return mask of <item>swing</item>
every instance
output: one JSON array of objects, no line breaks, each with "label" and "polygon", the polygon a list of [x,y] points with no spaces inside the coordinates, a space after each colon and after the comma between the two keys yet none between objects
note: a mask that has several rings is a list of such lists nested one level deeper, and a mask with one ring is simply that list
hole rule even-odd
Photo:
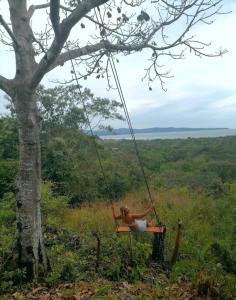
[{"label": "swing", "polygon": [[[145,233],[143,232],[152,233],[164,233],[165,231],[165,226],[163,226],[159,223],[156,223],[159,225],[155,226],[151,225],[152,224],[146,221],[148,220],[143,220],[144,217],[153,209],[156,215],[157,222],[158,222],[158,218],[157,214],[153,205],[150,207],[145,211],[141,213],[133,213],[126,207],[127,208],[123,207],[120,208],[121,214],[116,216],[114,207],[112,203],[113,217],[114,218],[116,225],[116,233],[125,233],[129,232],[130,233],[134,232]],[[118,220],[122,220],[126,225],[119,225]],[[126,208],[128,211],[125,212]]]},{"label": "swing", "polygon": [[[165,227],[160,225],[158,226],[147,227],[145,231],[143,232],[152,233],[164,233],[165,231]],[[117,226],[116,229],[116,233],[127,233],[132,232],[130,228],[127,226]]]},{"label": "swing", "polygon": [[[133,142],[135,151],[138,161],[144,180],[148,194],[150,202],[153,204],[154,203],[149,186],[142,161],[140,155],[137,143],[134,132],[125,100],[118,75],[114,61],[114,60],[110,52],[107,52],[108,59],[114,78],[125,115]],[[157,226],[147,227],[144,232],[153,234],[153,247],[152,258],[158,261],[164,261],[164,243],[166,230],[165,226],[161,224],[155,208],[153,207],[156,219]],[[94,144],[94,148],[97,156],[102,174],[104,178],[104,182],[106,182],[106,177],[97,145],[86,107],[83,97],[78,78],[76,73],[75,68],[68,44],[66,42],[66,48],[67,48],[76,82],[77,82],[78,89],[81,96],[82,103],[86,119],[89,126],[91,136]],[[118,234],[127,233],[132,233],[132,230],[127,226],[119,226],[116,223],[116,228],[115,232]],[[102,19],[101,14],[99,9],[97,9],[102,23]],[[95,9],[95,14],[98,20],[97,14]],[[105,35],[106,41],[108,37]],[[112,200],[110,200],[111,204],[112,206]]]}]

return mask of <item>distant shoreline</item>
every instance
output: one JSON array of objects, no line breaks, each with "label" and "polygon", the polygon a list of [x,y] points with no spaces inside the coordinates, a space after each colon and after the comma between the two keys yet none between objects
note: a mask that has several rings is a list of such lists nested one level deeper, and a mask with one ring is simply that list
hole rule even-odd
[{"label": "distant shoreline", "polygon": [[[136,134],[143,133],[158,133],[185,132],[192,131],[190,132],[197,131],[206,131],[225,130],[229,130],[229,128],[199,128],[179,127],[181,128],[175,127],[151,127],[153,128],[133,129],[134,133],[138,133]],[[104,130],[100,130],[94,131],[95,135],[100,136],[104,136],[121,135],[125,135],[130,133],[129,129],[127,128],[118,128],[120,129],[115,129],[111,131]]]},{"label": "distant shoreline", "polygon": [[[230,136],[236,136],[236,129],[214,129],[210,128],[212,129],[206,129],[198,130],[200,129],[190,130],[166,131],[158,132],[153,132],[149,133],[145,132],[144,133],[136,132],[135,135],[136,140],[145,140],[166,139],[177,139],[198,138],[214,138]],[[129,134],[114,134],[112,135],[108,135],[100,136],[101,139],[106,140],[110,139],[111,140],[127,140],[131,139],[131,135]]]}]

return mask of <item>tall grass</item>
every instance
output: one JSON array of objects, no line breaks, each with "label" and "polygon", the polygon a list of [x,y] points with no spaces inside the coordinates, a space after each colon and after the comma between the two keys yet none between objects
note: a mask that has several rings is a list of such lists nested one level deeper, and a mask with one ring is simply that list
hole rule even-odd
[{"label": "tall grass", "polygon": [[[79,208],[73,209],[68,207],[68,198],[54,196],[50,184],[44,184],[42,188],[42,201],[43,221],[45,232],[45,242],[53,271],[45,278],[48,283],[53,284],[63,281],[69,281],[85,279],[93,280],[101,277],[114,280],[125,280],[134,281],[142,278],[147,270],[152,247],[152,234],[132,234],[132,254],[129,234],[117,236],[115,232],[115,224],[112,214],[111,204],[104,201],[99,201],[92,203],[85,203]],[[165,257],[168,262],[172,255],[176,234],[176,229],[179,218],[183,223],[179,259],[171,271],[167,280],[178,283],[181,277],[190,282],[201,285],[203,281],[212,282],[233,293],[234,287],[236,288],[235,272],[236,254],[236,207],[235,184],[230,184],[227,188],[227,192],[222,199],[215,199],[202,193],[197,195],[184,188],[177,188],[166,190],[152,191],[156,210],[162,222],[167,227]],[[13,242],[13,235],[9,242],[8,227],[14,231],[13,226],[8,226],[8,220],[13,225],[12,218],[14,212],[7,197],[1,204],[0,224],[1,224],[2,243],[0,243],[0,250],[4,254],[0,259],[1,265],[8,250],[5,246]],[[120,206],[127,206],[134,212],[140,212],[148,208],[150,204],[144,191],[134,191],[113,204],[118,215]],[[96,266],[97,236],[99,236],[101,244],[100,265],[98,270]],[[156,222],[154,212],[146,216],[154,225]],[[12,273],[6,273],[8,277],[3,283],[8,284]]]}]

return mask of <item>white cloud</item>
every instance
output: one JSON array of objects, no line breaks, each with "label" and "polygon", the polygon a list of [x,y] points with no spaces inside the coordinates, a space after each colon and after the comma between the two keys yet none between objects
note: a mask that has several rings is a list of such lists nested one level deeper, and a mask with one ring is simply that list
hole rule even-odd
[{"label": "white cloud", "polygon": [[219,110],[219,112],[225,111],[229,111],[232,112],[232,111],[236,112],[236,92],[235,90],[235,95],[227,97],[216,102],[217,103],[212,104],[212,107]]}]

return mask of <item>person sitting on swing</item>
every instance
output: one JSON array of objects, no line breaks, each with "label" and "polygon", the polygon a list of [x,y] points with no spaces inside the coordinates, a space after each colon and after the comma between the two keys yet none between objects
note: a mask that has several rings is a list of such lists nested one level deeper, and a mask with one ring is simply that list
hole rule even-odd
[{"label": "person sitting on swing", "polygon": [[115,213],[114,205],[113,207],[112,205],[112,210],[114,219],[117,220],[121,220],[126,224],[128,225],[131,231],[134,231],[145,232],[147,227],[152,227],[153,225],[149,222],[146,220],[140,220],[144,217],[153,209],[154,209],[154,205],[152,205],[152,206],[142,213],[132,213],[130,209],[126,206],[127,207],[120,207],[120,214],[118,217]]}]

